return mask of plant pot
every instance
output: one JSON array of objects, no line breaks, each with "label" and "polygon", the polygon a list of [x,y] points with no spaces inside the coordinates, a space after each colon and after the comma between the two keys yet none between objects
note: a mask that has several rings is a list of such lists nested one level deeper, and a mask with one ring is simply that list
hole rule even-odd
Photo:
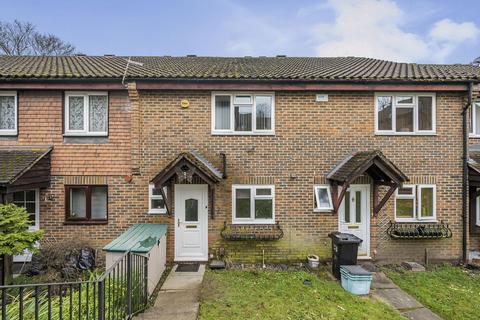
[{"label": "plant pot", "polygon": [[312,254],[307,256],[308,264],[309,268],[315,269],[313,268],[318,268],[319,264],[319,257],[316,255],[315,255]]}]

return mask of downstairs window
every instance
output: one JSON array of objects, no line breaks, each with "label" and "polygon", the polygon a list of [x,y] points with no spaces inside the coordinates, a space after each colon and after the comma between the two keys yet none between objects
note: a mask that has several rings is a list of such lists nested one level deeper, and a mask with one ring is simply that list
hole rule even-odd
[{"label": "downstairs window", "polygon": [[107,186],[94,185],[90,186],[81,185],[83,186],[65,186],[65,197],[66,219],[67,222],[89,223],[103,223],[107,221],[108,203],[108,190]]},{"label": "downstairs window", "polygon": [[268,185],[232,185],[233,195],[232,205],[233,211],[232,215],[234,224],[271,224],[275,223],[274,212],[274,186]]},{"label": "downstairs window", "polygon": [[436,185],[405,185],[396,190],[395,213],[396,221],[402,222],[429,221],[436,221]]}]

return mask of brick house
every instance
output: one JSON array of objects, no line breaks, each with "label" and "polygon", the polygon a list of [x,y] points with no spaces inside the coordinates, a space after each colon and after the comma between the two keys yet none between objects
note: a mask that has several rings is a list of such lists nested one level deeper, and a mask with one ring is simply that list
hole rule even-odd
[{"label": "brick house", "polygon": [[[352,232],[363,239],[359,256],[381,262],[393,262],[406,259],[459,260],[480,248],[480,210],[476,204],[480,182],[480,159],[477,155],[477,105],[471,108],[470,159],[465,162],[463,112],[470,99],[478,99],[479,69],[464,65],[429,65],[398,63],[364,58],[275,58],[137,57],[128,58],[114,56],[32,57],[0,56],[0,200],[25,206],[31,215],[33,227],[45,230],[47,240],[68,241],[73,238],[83,238],[99,249],[135,223],[164,223],[168,225],[167,261],[204,261],[224,250],[230,261],[265,262],[300,261],[311,252],[326,260],[330,254],[329,232],[336,231]],[[463,173],[467,163],[471,182],[464,183]]]}]

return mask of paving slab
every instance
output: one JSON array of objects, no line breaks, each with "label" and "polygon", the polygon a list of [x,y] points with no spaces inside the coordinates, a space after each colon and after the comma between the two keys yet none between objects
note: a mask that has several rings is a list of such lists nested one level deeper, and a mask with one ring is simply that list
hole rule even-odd
[{"label": "paving slab", "polygon": [[402,312],[402,315],[410,319],[415,320],[441,320],[441,318],[430,310],[426,308],[423,307],[418,309]]},{"label": "paving slab", "polygon": [[377,273],[373,273],[371,287],[373,289],[395,289],[399,287],[392,282],[383,272],[375,272]]},{"label": "paving slab", "polygon": [[404,310],[420,308],[424,306],[421,304],[407,293],[400,289],[396,288],[397,289],[388,289],[374,290],[373,295],[385,301],[390,304],[395,308],[401,311]]}]

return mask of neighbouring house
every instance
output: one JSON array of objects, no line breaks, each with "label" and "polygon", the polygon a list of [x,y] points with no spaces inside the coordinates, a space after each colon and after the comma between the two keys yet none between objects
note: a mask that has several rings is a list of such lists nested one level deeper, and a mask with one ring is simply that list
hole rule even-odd
[{"label": "neighbouring house", "polygon": [[[260,57],[230,58],[204,57],[148,57],[86,56],[56,57],[0,56],[0,200],[25,206],[32,218],[33,228],[44,229],[46,240],[70,241],[82,238],[101,248],[136,223],[167,223],[167,261],[206,261],[213,256],[225,254],[231,262],[279,262],[304,260],[311,252],[327,260],[331,250],[328,234],[335,231],[351,232],[363,239],[359,255],[380,262],[393,262],[403,260],[459,260],[480,249],[480,152],[476,140],[480,135],[479,69],[468,65],[428,65],[400,63],[357,57],[320,58]],[[471,110],[470,140],[466,142],[464,126]],[[462,146],[470,145],[470,158]],[[464,112],[472,98],[473,107]],[[18,262],[29,258],[25,256],[17,257]]]}]

